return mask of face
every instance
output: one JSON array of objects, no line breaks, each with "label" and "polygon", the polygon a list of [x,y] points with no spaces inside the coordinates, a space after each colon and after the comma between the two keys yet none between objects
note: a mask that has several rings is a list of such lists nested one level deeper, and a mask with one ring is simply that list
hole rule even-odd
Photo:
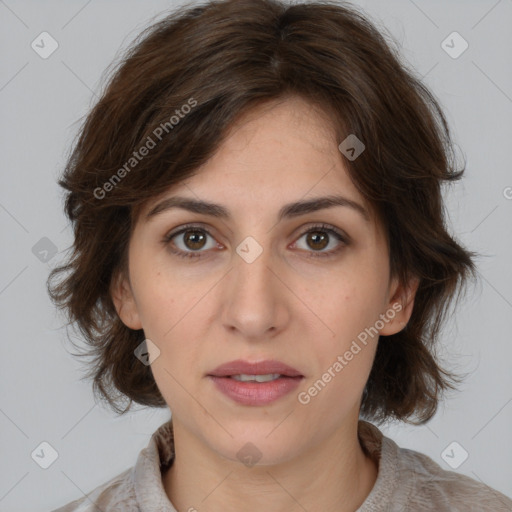
[{"label": "face", "polygon": [[[193,176],[148,203],[139,216],[129,246],[129,274],[116,280],[112,294],[121,319],[130,329],[143,329],[152,357],[159,353],[151,367],[156,382],[171,411],[174,424],[188,431],[205,446],[227,459],[236,460],[238,451],[248,440],[258,447],[263,465],[289,460],[314,447],[351,422],[357,422],[362,392],[368,379],[380,334],[389,335],[402,329],[412,310],[413,295],[390,277],[386,238],[381,226],[349,177],[327,116],[297,97],[253,109],[235,124],[217,153]],[[287,364],[300,374],[289,392],[269,402],[241,403],[219,389],[211,374],[219,365],[235,360],[254,362],[273,360]],[[193,211],[172,205],[167,200],[178,197],[221,205],[213,211]],[[292,203],[308,201],[328,196],[340,196],[345,199],[329,207],[281,209]],[[239,387],[266,385],[252,382]]]}]

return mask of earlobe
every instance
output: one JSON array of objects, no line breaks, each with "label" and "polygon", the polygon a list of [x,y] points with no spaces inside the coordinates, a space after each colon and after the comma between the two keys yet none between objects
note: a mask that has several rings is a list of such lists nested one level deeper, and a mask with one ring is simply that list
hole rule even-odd
[{"label": "earlobe", "polygon": [[406,326],[413,312],[414,302],[419,283],[419,279],[414,277],[409,280],[407,286],[396,285],[386,311],[384,314],[388,319],[384,326],[379,333],[386,336],[398,333]]},{"label": "earlobe", "polygon": [[142,326],[131,286],[127,277],[123,273],[119,273],[112,281],[110,292],[116,310],[122,322],[128,327],[134,330],[142,329]]}]

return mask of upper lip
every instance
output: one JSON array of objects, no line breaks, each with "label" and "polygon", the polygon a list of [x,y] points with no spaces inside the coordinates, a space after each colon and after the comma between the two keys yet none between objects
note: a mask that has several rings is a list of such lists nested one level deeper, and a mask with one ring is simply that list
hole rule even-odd
[{"label": "upper lip", "polygon": [[303,375],[296,369],[279,361],[273,360],[266,360],[258,362],[251,362],[239,359],[225,363],[219,366],[208,375],[210,376],[223,377],[243,374],[248,375],[255,375],[278,374],[291,377],[302,377]]}]

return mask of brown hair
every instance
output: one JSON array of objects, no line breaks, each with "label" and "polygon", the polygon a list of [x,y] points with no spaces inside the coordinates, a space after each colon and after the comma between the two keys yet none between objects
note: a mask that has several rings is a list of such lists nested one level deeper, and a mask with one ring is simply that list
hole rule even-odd
[{"label": "brown hair", "polygon": [[[69,322],[76,325],[90,347],[89,378],[93,377],[93,391],[121,415],[129,410],[132,402],[161,408],[166,405],[150,370],[134,356],[134,350],[144,339],[144,332],[128,329],[117,316],[109,291],[113,276],[126,267],[127,246],[140,206],[189,176],[215,152],[238,115],[265,102],[297,95],[325,110],[336,126],[339,143],[349,134],[355,134],[367,148],[356,160],[344,162],[356,187],[376,211],[385,228],[390,249],[390,273],[406,284],[411,275],[420,278],[414,308],[407,327],[395,335],[382,337],[362,399],[360,414],[379,423],[392,417],[415,424],[425,423],[436,412],[441,393],[460,379],[438,366],[434,349],[450,303],[470,275],[475,277],[474,254],[463,249],[447,232],[440,184],[460,179],[464,169],[457,170],[448,126],[436,99],[400,60],[398,52],[355,8],[323,1],[286,5],[276,0],[225,0],[181,8],[145,30],[125,54],[96,105],[85,119],[59,184],[67,190],[65,210],[74,227],[73,251],[67,263],[53,270],[47,282],[54,303],[67,310]],[[118,405],[128,397],[129,403],[123,411]],[[63,279],[54,284],[52,280],[64,273]],[[143,146],[152,148],[141,156]]]}]

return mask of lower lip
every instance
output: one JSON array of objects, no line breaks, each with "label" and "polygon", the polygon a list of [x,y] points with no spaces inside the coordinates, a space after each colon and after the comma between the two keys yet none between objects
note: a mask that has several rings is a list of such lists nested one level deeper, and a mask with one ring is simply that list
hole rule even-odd
[{"label": "lower lip", "polygon": [[221,377],[209,376],[220,391],[236,402],[241,404],[255,406],[268,404],[290,393],[298,387],[304,377],[281,377],[272,381],[259,383],[254,381],[250,382],[242,382],[229,377]]}]

